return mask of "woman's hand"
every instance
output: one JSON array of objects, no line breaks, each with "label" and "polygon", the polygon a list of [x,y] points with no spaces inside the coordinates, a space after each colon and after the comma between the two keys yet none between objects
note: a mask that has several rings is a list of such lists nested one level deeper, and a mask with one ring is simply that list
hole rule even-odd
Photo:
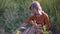
[{"label": "woman's hand", "polygon": [[27,28],[24,27],[20,27],[20,30],[25,29]]}]

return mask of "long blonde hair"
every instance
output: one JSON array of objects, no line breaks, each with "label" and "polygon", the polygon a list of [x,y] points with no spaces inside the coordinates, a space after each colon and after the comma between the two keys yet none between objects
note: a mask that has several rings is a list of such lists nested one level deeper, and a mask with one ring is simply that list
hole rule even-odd
[{"label": "long blonde hair", "polygon": [[30,6],[29,8],[30,10],[34,8],[36,8],[38,10],[42,10],[42,8],[39,2],[37,1],[33,1]]},{"label": "long blonde hair", "polygon": [[42,8],[39,2],[37,1],[33,1],[30,6],[29,9],[32,10],[35,8],[36,10],[37,8],[37,12],[38,11],[41,16],[43,14],[40,12],[44,12],[42,9]]}]

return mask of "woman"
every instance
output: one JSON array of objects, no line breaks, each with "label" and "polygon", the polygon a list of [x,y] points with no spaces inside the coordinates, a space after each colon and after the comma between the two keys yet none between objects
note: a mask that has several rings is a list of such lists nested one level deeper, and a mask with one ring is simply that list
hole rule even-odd
[{"label": "woman", "polygon": [[43,34],[43,28],[42,30],[43,25],[46,25],[47,27],[47,31],[49,31],[50,26],[49,19],[48,15],[43,11],[41,6],[40,5],[37,1],[33,1],[29,8],[31,13],[31,15],[19,28],[15,31],[17,31],[26,26],[26,25],[30,23],[34,24],[22,33],[23,34]]}]

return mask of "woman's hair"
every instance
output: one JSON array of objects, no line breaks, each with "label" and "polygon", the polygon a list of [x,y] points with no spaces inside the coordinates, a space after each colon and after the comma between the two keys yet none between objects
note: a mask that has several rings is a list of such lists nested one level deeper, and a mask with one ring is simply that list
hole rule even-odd
[{"label": "woman's hair", "polygon": [[31,10],[35,9],[34,8],[38,10],[42,10],[42,8],[39,3],[38,1],[33,1],[29,8]]}]

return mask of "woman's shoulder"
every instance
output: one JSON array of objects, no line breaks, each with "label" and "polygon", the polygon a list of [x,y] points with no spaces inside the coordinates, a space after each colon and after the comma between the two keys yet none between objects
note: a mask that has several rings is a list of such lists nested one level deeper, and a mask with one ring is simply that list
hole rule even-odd
[{"label": "woman's shoulder", "polygon": [[47,17],[48,17],[48,14],[47,13],[43,11],[42,14]]}]

